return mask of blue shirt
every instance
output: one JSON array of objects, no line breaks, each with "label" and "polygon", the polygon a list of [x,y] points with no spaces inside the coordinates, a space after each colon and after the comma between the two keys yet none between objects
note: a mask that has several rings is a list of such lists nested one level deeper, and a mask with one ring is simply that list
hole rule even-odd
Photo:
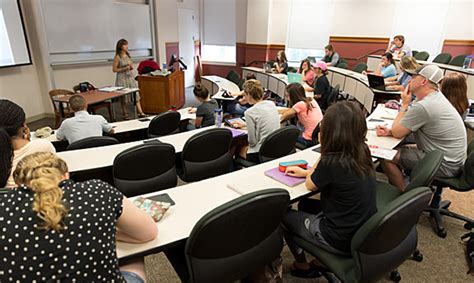
[{"label": "blue shirt", "polygon": [[406,87],[411,78],[411,77],[408,73],[404,72],[398,77],[397,81],[399,82],[400,86],[401,85],[405,87]]},{"label": "blue shirt", "polygon": [[390,65],[383,67],[382,66],[381,73],[384,78],[392,77],[397,75],[397,72],[394,64],[390,64]]},{"label": "blue shirt", "polygon": [[69,143],[72,143],[79,140],[90,137],[98,136],[102,136],[102,132],[108,132],[112,129],[112,125],[107,122],[103,116],[97,115],[90,115],[86,110],[75,112],[74,117],[66,119],[62,123],[60,127],[56,132],[57,139],[67,139]]}]

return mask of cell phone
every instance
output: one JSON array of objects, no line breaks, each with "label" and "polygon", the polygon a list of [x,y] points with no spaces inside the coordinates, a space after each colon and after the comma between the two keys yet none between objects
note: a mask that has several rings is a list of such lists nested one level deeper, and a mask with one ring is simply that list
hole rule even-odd
[{"label": "cell phone", "polygon": [[159,202],[163,202],[170,203],[171,206],[175,205],[175,203],[167,193],[162,194],[149,197],[146,198],[148,199]]},{"label": "cell phone", "polygon": [[150,119],[148,118],[141,118],[139,119],[138,120],[138,121],[143,122],[150,121]]},{"label": "cell phone", "polygon": [[245,125],[246,125],[246,123],[243,119],[239,118],[233,118],[231,119],[226,119],[225,122],[230,126],[234,128],[234,123],[238,122],[239,123]]}]

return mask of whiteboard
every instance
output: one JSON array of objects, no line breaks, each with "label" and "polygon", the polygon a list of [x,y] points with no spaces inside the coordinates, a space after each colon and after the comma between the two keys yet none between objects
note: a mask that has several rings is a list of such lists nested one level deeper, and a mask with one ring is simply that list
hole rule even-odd
[{"label": "whiteboard", "polygon": [[150,5],[146,4],[126,3],[109,0],[41,0],[41,6],[45,27],[50,55],[56,60],[64,62],[75,61],[79,58],[114,59],[109,56],[115,49],[117,41],[122,38],[128,39],[129,45],[129,50],[134,51],[148,49],[151,56],[152,42]]}]

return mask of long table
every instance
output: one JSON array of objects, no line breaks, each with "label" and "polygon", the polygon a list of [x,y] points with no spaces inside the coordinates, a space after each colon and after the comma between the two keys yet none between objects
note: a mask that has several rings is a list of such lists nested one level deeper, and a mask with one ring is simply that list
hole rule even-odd
[{"label": "long table", "polygon": [[224,97],[223,95],[225,92],[230,93],[238,93],[240,90],[239,86],[234,83],[233,82],[219,76],[211,75],[201,77],[202,83],[210,92],[212,98],[220,100],[227,100],[231,101],[237,99],[234,97]]},{"label": "long table", "polygon": [[[468,94],[468,98],[474,99],[474,69],[465,69],[461,67],[457,66],[450,65],[430,62],[426,61],[417,60],[418,63],[422,65],[429,64],[434,64],[438,66],[443,70],[445,75],[455,72],[463,74],[466,77],[468,89],[467,90]],[[381,58],[381,55],[370,55],[367,60],[368,70],[375,70],[380,62]],[[396,65],[398,70],[400,70],[400,59],[395,59]]]}]

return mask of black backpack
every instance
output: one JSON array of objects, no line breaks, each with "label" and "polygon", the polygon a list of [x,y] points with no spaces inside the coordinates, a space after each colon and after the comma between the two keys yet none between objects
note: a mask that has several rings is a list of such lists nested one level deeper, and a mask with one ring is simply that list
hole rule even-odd
[{"label": "black backpack", "polygon": [[466,250],[468,262],[470,263],[469,266],[468,274],[474,271],[474,232],[470,232],[468,233],[467,233],[460,238],[463,240],[465,240],[466,244]]}]

